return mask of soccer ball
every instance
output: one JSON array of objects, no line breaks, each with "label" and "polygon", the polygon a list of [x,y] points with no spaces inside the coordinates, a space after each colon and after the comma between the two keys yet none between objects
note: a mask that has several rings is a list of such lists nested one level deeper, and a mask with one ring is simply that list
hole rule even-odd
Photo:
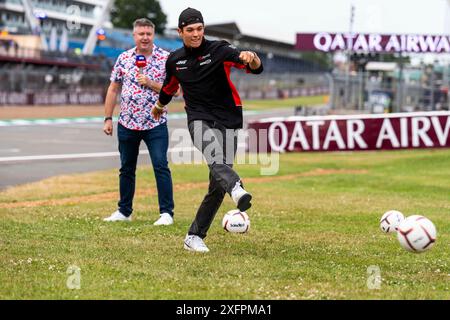
[{"label": "soccer ball", "polygon": [[434,224],[430,220],[423,216],[417,215],[413,215],[408,217],[399,225],[398,230],[397,236],[400,243],[402,247],[408,251],[418,253],[428,250],[435,244],[436,238],[437,233]]},{"label": "soccer ball", "polygon": [[383,214],[383,215],[380,220],[380,228],[383,232],[388,233],[393,233],[397,231],[399,225],[404,219],[404,215],[400,212],[396,210],[390,210]]},{"label": "soccer ball", "polygon": [[224,216],[222,221],[222,225],[225,230],[229,232],[236,233],[244,233],[248,231],[250,227],[250,221],[248,215],[244,212],[238,211],[240,210],[234,209],[236,210],[231,210],[227,212]]}]

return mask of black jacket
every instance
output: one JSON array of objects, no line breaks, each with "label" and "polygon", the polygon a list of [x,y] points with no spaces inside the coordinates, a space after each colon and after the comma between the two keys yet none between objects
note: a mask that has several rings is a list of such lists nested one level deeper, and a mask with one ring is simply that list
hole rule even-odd
[{"label": "black jacket", "polygon": [[240,69],[246,69],[248,73],[260,74],[263,70],[262,64],[258,69],[253,70],[243,64],[239,58],[240,51],[225,41],[211,41],[204,39],[202,45],[195,49],[183,47],[171,53],[166,63],[166,77],[158,100],[164,105],[168,104],[177,90],[180,83],[186,105],[185,107],[189,123],[194,120],[213,120],[228,128],[242,128],[242,104],[238,93],[230,78],[231,66]]}]

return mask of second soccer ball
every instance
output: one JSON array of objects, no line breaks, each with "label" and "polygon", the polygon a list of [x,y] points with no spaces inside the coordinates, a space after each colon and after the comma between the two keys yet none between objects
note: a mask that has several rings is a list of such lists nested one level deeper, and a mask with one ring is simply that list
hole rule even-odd
[{"label": "second soccer ball", "polygon": [[383,214],[383,215],[380,220],[380,228],[383,232],[388,233],[393,233],[397,231],[398,227],[400,224],[404,219],[404,215],[400,212],[396,210],[390,210]]},{"label": "second soccer ball", "polygon": [[437,233],[436,228],[432,222],[427,218],[423,216],[417,215],[407,217],[399,226],[397,236],[401,246],[406,250],[412,252],[417,253],[422,252],[428,250],[432,248],[436,240]]}]

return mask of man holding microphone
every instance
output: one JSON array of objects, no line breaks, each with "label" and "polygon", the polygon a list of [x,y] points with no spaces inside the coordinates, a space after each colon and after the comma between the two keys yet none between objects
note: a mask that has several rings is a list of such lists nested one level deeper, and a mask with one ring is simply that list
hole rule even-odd
[{"label": "man holding microphone", "polygon": [[118,209],[103,221],[130,221],[133,210],[133,200],[135,192],[135,175],[140,143],[143,139],[148,149],[152,163],[157,186],[160,218],[153,224],[158,225],[169,225],[173,223],[173,211],[174,207],[172,179],[167,159],[168,143],[167,113],[163,113],[156,120],[151,113],[152,107],[157,101],[166,74],[165,65],[169,53],[153,44],[155,29],[154,23],[145,18],[134,21],[133,35],[136,47],[122,53],[117,60],[111,74],[110,83],[105,101],[105,118],[103,132],[108,135],[113,135],[113,128],[112,117],[118,94],[121,93],[120,111],[117,129],[121,165],[119,178],[120,199],[118,203]]}]

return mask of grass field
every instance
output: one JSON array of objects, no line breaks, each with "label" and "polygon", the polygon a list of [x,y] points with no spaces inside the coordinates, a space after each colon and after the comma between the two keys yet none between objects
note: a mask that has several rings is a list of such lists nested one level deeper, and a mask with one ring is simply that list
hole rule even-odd
[{"label": "grass field", "polygon": [[[248,234],[227,234],[221,227],[221,218],[226,211],[233,208],[231,200],[227,198],[220,210],[205,241],[212,252],[205,254],[197,254],[183,250],[183,239],[205,192],[208,172],[205,165],[172,165],[176,206],[176,224],[168,227],[156,227],[151,224],[158,217],[153,174],[148,166],[139,169],[134,219],[131,223],[105,223],[101,219],[116,209],[118,179],[116,170],[54,178],[0,192],[0,299],[297,299],[450,299],[450,193],[450,150],[424,150],[416,151],[343,153],[285,154],[280,157],[280,172],[275,176],[260,176],[258,165],[238,165],[237,169],[254,197],[254,204],[249,213],[252,225]],[[378,220],[388,209],[398,209],[406,215],[424,214],[434,222],[438,231],[438,239],[432,250],[421,254],[408,253],[400,247],[395,235],[385,235],[379,229]],[[71,290],[65,285],[69,276],[66,272],[70,264],[81,268],[81,288]],[[382,281],[380,289],[368,289],[368,266],[380,267]]]}]

